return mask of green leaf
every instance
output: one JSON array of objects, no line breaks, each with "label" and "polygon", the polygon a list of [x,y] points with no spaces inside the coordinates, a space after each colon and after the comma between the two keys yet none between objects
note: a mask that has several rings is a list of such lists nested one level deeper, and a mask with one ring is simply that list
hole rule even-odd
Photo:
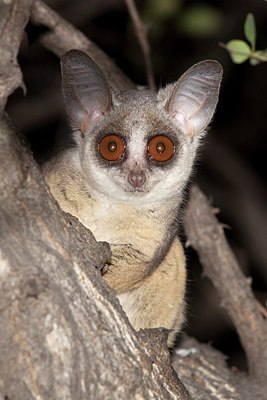
[{"label": "green leaf", "polygon": [[233,62],[237,64],[243,63],[244,62],[250,58],[251,50],[248,44],[245,42],[241,40],[232,40],[227,43],[226,47],[229,52]]},{"label": "green leaf", "polygon": [[261,63],[261,61],[254,59],[256,58],[251,58],[249,61],[252,66],[259,65],[257,64]]},{"label": "green leaf", "polygon": [[245,20],[244,27],[244,33],[247,39],[251,45],[253,49],[255,49],[256,41],[256,28],[255,19],[253,14],[249,13],[246,18]]}]

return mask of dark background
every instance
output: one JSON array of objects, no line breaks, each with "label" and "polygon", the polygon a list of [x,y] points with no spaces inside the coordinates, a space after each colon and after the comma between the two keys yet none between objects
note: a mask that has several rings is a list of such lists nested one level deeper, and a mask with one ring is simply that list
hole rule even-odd
[{"label": "dark background", "polygon": [[[263,0],[215,0],[211,1],[153,0],[137,1],[140,13],[148,28],[152,57],[157,85],[163,85],[177,79],[191,65],[203,59],[217,59],[224,67],[224,78],[218,108],[210,131],[204,142],[194,178],[209,197],[214,207],[219,209],[218,219],[224,224],[227,237],[245,274],[252,277],[252,285],[256,295],[262,305],[266,307],[267,293],[267,190],[266,186],[267,116],[267,64],[261,64],[253,67],[247,62],[241,65],[234,65],[227,52],[219,46],[219,42],[227,43],[230,39],[244,39],[243,26],[247,12],[253,12],[257,27],[257,50],[267,49],[267,3]],[[39,158],[53,147],[56,135],[67,130],[60,86],[59,60],[40,46],[37,41],[40,30],[29,26],[19,55],[27,91],[26,97],[19,91],[10,97],[8,111],[20,130],[28,136],[35,156]],[[136,84],[146,85],[146,78],[142,55],[125,5],[122,0],[51,0],[46,2],[104,50]],[[188,319],[186,331],[201,341],[210,342],[228,355],[230,364],[245,369],[246,363],[237,336],[232,327],[231,322],[220,306],[221,302],[210,282],[204,277],[196,256],[189,247],[187,251],[189,276],[188,283]]]}]

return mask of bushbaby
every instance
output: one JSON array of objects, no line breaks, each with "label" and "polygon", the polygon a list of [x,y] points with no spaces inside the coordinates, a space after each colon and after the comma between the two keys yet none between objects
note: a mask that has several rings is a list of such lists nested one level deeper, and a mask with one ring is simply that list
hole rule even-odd
[{"label": "bushbaby", "polygon": [[215,111],[222,75],[222,68],[218,62],[211,60],[201,62],[193,66],[176,82],[156,92],[149,90],[137,90],[114,92],[98,66],[83,52],[71,49],[61,59],[63,94],[76,145],[46,164],[44,168],[45,178],[54,196],[63,210],[77,217],[81,223],[92,231],[97,240],[110,242],[112,255],[103,277],[115,292],[134,329],[163,327],[176,331],[180,331],[184,318],[184,304],[186,277],[184,252],[177,235],[179,223],[179,212],[184,190],[189,180],[197,150]]}]

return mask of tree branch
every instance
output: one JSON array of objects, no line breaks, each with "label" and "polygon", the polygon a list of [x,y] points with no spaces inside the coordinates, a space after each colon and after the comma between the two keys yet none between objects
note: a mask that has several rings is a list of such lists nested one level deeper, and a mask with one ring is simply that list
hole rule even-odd
[{"label": "tree branch", "polygon": [[201,191],[196,186],[191,189],[190,200],[186,211],[185,226],[186,234],[189,241],[193,248],[197,251],[206,276],[211,280],[218,291],[224,307],[226,308],[238,332],[242,344],[246,352],[250,373],[265,384],[267,377],[267,350],[266,346],[267,328],[267,322],[263,318],[258,308],[257,303],[250,287],[250,281],[244,277],[236,260],[224,236],[223,229],[219,224],[214,215],[207,199]]},{"label": "tree branch", "polygon": [[17,62],[17,56],[24,31],[24,29],[28,21],[30,13],[30,10],[33,0],[14,0],[14,1],[3,3],[5,2],[0,2],[0,14],[2,19],[5,23],[0,24],[0,47],[1,51],[0,64],[0,113],[4,111],[8,96],[13,93],[13,91],[19,87],[21,87],[25,90],[21,72]]},{"label": "tree branch", "polygon": [[41,36],[40,43],[46,48],[55,54],[60,57],[67,51],[71,49],[79,49],[89,54],[97,64],[101,65],[101,68],[111,85],[115,85],[115,90],[122,90],[126,88],[134,88],[133,84],[119,69],[104,52],[100,49],[91,41],[41,1],[40,0],[36,0],[32,8],[31,21],[36,25],[48,27],[49,31]]},{"label": "tree branch", "polygon": [[[267,254],[265,246],[267,234],[267,217],[266,190],[262,187],[260,178],[246,162],[238,152],[225,144],[216,137],[209,140],[209,145],[213,150],[206,154],[204,161],[208,169],[214,173],[222,180],[226,183],[228,189],[226,197],[219,194],[221,199],[221,205],[224,211],[224,216],[230,220],[232,225],[237,229],[241,238],[242,245],[246,248],[246,253],[250,254],[258,274],[267,284]],[[215,197],[218,189],[221,190],[219,185],[212,188]],[[218,156],[225,161],[218,164]]]}]

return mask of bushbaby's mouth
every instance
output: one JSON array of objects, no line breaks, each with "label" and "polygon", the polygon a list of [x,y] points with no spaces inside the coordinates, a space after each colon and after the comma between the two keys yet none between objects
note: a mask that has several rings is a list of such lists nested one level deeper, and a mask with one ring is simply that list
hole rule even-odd
[{"label": "bushbaby's mouth", "polygon": [[126,192],[134,193],[138,193],[143,194],[147,193],[150,191],[146,188],[140,187],[139,188],[135,188],[127,189]]}]

